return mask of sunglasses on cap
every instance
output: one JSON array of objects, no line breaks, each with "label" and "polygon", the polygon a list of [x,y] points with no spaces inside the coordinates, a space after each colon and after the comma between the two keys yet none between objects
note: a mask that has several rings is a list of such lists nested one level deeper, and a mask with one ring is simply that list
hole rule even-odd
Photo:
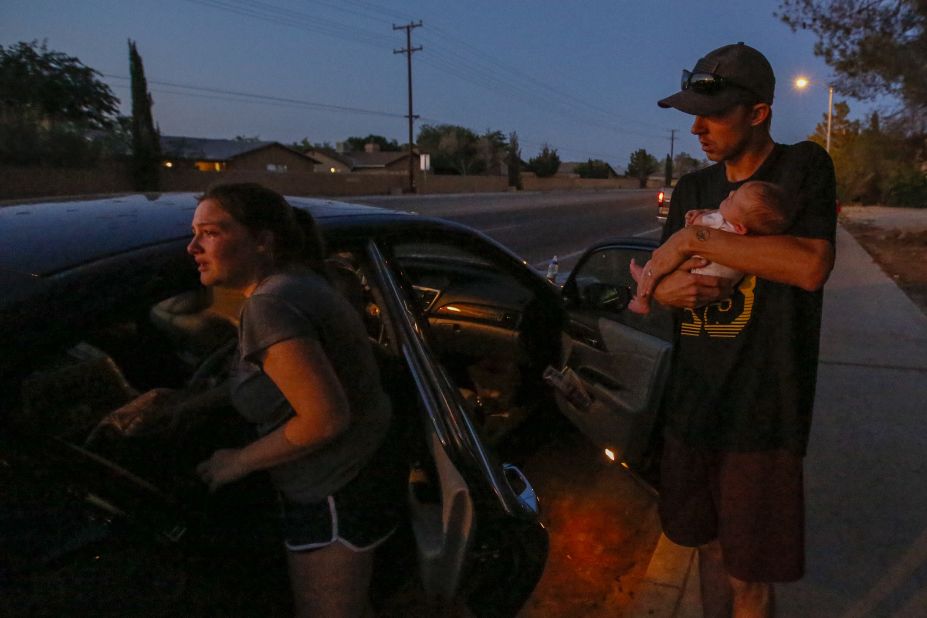
[{"label": "sunglasses on cap", "polygon": [[730,87],[734,87],[745,89],[741,86],[724,77],[708,72],[694,72],[687,70],[682,70],[681,90],[685,91],[690,89],[699,94],[712,95]]}]

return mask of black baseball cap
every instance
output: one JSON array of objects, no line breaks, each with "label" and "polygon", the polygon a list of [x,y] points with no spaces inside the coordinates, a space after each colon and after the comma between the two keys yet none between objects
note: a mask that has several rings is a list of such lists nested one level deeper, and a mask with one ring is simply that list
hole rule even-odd
[{"label": "black baseball cap", "polygon": [[771,104],[774,96],[775,78],[771,65],[762,53],[740,42],[713,50],[699,60],[691,71],[684,69],[680,91],[659,101],[658,105],[663,108],[672,107],[692,115],[710,115],[719,113],[738,103],[752,104],[761,102]]}]

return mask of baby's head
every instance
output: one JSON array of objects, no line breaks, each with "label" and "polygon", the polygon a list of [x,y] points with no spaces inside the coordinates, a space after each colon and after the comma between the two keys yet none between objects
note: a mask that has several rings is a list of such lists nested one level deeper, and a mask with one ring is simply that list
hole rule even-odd
[{"label": "baby's head", "polygon": [[777,184],[761,181],[748,181],[733,191],[721,202],[719,209],[724,219],[740,233],[745,233],[765,235],[783,233],[790,226],[792,219],[784,192]]}]

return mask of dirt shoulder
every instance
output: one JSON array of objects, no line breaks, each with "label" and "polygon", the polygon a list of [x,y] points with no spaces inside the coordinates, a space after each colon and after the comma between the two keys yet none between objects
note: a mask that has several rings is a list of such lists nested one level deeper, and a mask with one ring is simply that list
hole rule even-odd
[{"label": "dirt shoulder", "polygon": [[840,222],[867,251],[880,266],[927,316],[927,209],[893,208],[877,206],[848,206],[841,209]]}]

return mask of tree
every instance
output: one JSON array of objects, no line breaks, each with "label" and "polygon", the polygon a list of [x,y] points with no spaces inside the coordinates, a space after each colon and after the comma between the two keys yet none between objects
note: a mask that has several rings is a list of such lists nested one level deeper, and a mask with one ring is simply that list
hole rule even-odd
[{"label": "tree", "polygon": [[501,131],[488,129],[479,138],[476,145],[477,157],[479,161],[480,172],[495,175],[502,175],[503,162],[508,146],[505,135]]},{"label": "tree", "polygon": [[537,156],[529,159],[528,166],[539,178],[550,177],[558,172],[561,162],[556,149],[552,149],[546,142]]},{"label": "tree", "polygon": [[[832,151],[846,150],[859,134],[861,129],[861,122],[849,119],[850,107],[845,101],[835,101],[831,118],[831,143]],[[807,138],[825,147],[827,139],[827,114],[823,112],[821,121],[816,125],[815,132]]]},{"label": "tree", "polygon": [[49,51],[45,43],[32,42],[0,47],[0,161],[20,165],[80,166],[95,162],[104,150],[99,141],[87,139],[112,127],[119,102],[110,89],[98,79],[99,73],[81,63],[78,59],[59,52]]},{"label": "tree", "polygon": [[92,135],[93,142],[99,146],[101,156],[107,158],[128,159],[132,152],[132,117],[119,115],[108,130],[98,132]]},{"label": "tree", "polygon": [[33,41],[19,43],[9,47],[0,46],[0,119],[42,124],[47,127],[58,123],[71,122],[92,128],[104,128],[111,125],[117,112],[119,102],[108,86],[100,81],[98,72],[82,64],[79,59],[62,53],[48,50],[46,44]]},{"label": "tree", "polygon": [[[870,204],[887,203],[901,205],[927,205],[927,180],[917,161],[917,150],[921,145],[920,140],[907,137],[904,129],[897,126],[897,122],[884,123],[878,113],[873,113],[865,124],[859,121],[849,119],[850,107],[844,102],[837,102],[834,107],[831,132],[831,154],[836,168],[838,197],[843,201]],[[809,139],[823,145],[826,139],[826,115],[822,115],[822,119]]]},{"label": "tree", "polygon": [[346,146],[349,151],[363,152],[367,144],[374,144],[378,146],[380,151],[387,152],[399,152],[401,148],[396,139],[390,140],[383,136],[371,134],[365,137],[349,137],[346,141]]},{"label": "tree", "polygon": [[673,164],[675,175],[677,178],[702,168],[707,167],[710,163],[704,160],[699,160],[686,153],[683,152],[675,155]]},{"label": "tree", "polygon": [[432,158],[432,166],[437,174],[451,174],[468,175],[481,171],[481,163],[478,158],[477,145],[479,138],[473,131],[464,127],[455,125],[426,125],[421,126],[417,142],[420,149],[431,154]]},{"label": "tree", "polygon": [[656,158],[644,149],[640,149],[631,154],[627,171],[627,175],[638,178],[640,188],[645,188],[649,176],[658,170],[659,164]]},{"label": "tree", "polygon": [[598,159],[589,159],[587,162],[577,165],[575,169],[576,173],[582,178],[603,179],[607,179],[612,171],[608,163]]},{"label": "tree", "polygon": [[810,30],[816,34],[815,54],[823,58],[836,73],[835,91],[859,99],[867,99],[882,94],[894,95],[919,112],[913,115],[920,118],[920,126],[913,127],[915,132],[925,132],[924,113],[927,108],[927,27],[927,3],[922,0],[782,0],[777,16],[794,30]]},{"label": "tree", "polygon": [[161,155],[159,133],[155,128],[151,110],[152,99],[147,87],[142,60],[133,41],[128,40],[132,102],[132,176],[135,189],[141,191],[156,191],[159,186],[159,167]]},{"label": "tree", "polygon": [[518,191],[523,189],[521,174],[521,153],[517,133],[513,131],[509,137],[509,142],[506,155],[506,163],[508,174],[508,187],[515,187]]}]

